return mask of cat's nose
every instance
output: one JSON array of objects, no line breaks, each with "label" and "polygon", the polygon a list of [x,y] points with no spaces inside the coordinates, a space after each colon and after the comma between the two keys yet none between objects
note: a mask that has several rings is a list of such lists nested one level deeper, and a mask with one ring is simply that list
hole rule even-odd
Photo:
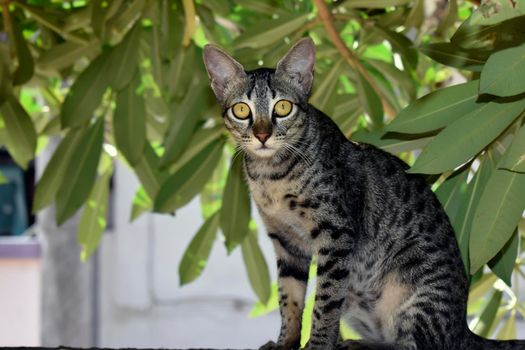
[{"label": "cat's nose", "polygon": [[263,145],[269,138],[270,136],[270,134],[268,133],[261,132],[263,133],[256,133],[255,136]]}]

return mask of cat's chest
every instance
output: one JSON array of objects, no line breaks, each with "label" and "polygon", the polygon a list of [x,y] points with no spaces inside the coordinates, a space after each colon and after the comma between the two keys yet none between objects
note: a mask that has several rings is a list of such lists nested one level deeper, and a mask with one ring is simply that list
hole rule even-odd
[{"label": "cat's chest", "polygon": [[302,211],[298,204],[298,183],[287,181],[273,181],[267,180],[265,181],[251,181],[249,185],[251,193],[259,209],[267,216],[297,226],[304,226],[306,217],[304,211]]},{"label": "cat's chest", "polygon": [[274,215],[285,210],[288,204],[289,207],[289,199],[291,196],[295,196],[294,192],[294,184],[287,181],[266,181],[250,181],[249,186],[253,197],[258,206],[265,211],[268,215]]}]

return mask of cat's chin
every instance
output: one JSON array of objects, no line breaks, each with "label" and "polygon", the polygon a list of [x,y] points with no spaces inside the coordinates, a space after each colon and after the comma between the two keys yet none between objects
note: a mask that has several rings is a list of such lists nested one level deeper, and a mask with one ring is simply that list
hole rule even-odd
[{"label": "cat's chin", "polygon": [[274,156],[276,152],[276,150],[271,148],[265,147],[261,147],[259,148],[250,150],[250,153],[252,153],[252,155],[258,158],[270,158]]}]

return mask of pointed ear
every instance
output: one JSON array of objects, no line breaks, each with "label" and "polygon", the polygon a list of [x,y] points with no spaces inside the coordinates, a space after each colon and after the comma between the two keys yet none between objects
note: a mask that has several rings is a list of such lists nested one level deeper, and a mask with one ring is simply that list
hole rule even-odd
[{"label": "pointed ear", "polygon": [[305,38],[297,42],[279,62],[276,69],[276,76],[284,75],[300,88],[307,97],[311,91],[313,79],[313,74],[315,59],[315,46],[313,42],[310,38]]},{"label": "pointed ear", "polygon": [[229,91],[232,87],[243,81],[247,76],[242,65],[232,58],[226,53],[217,47],[209,44],[204,47],[203,56],[205,65],[211,84],[211,86],[218,100],[221,102],[225,101]]}]

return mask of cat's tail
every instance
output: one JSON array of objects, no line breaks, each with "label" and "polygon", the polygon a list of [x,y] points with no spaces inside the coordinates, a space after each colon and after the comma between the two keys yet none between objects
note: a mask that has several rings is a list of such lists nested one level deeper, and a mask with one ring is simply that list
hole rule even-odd
[{"label": "cat's tail", "polygon": [[468,341],[468,345],[465,350],[525,350],[525,340],[505,340],[507,341],[500,340],[491,340],[483,338],[469,331]]}]

